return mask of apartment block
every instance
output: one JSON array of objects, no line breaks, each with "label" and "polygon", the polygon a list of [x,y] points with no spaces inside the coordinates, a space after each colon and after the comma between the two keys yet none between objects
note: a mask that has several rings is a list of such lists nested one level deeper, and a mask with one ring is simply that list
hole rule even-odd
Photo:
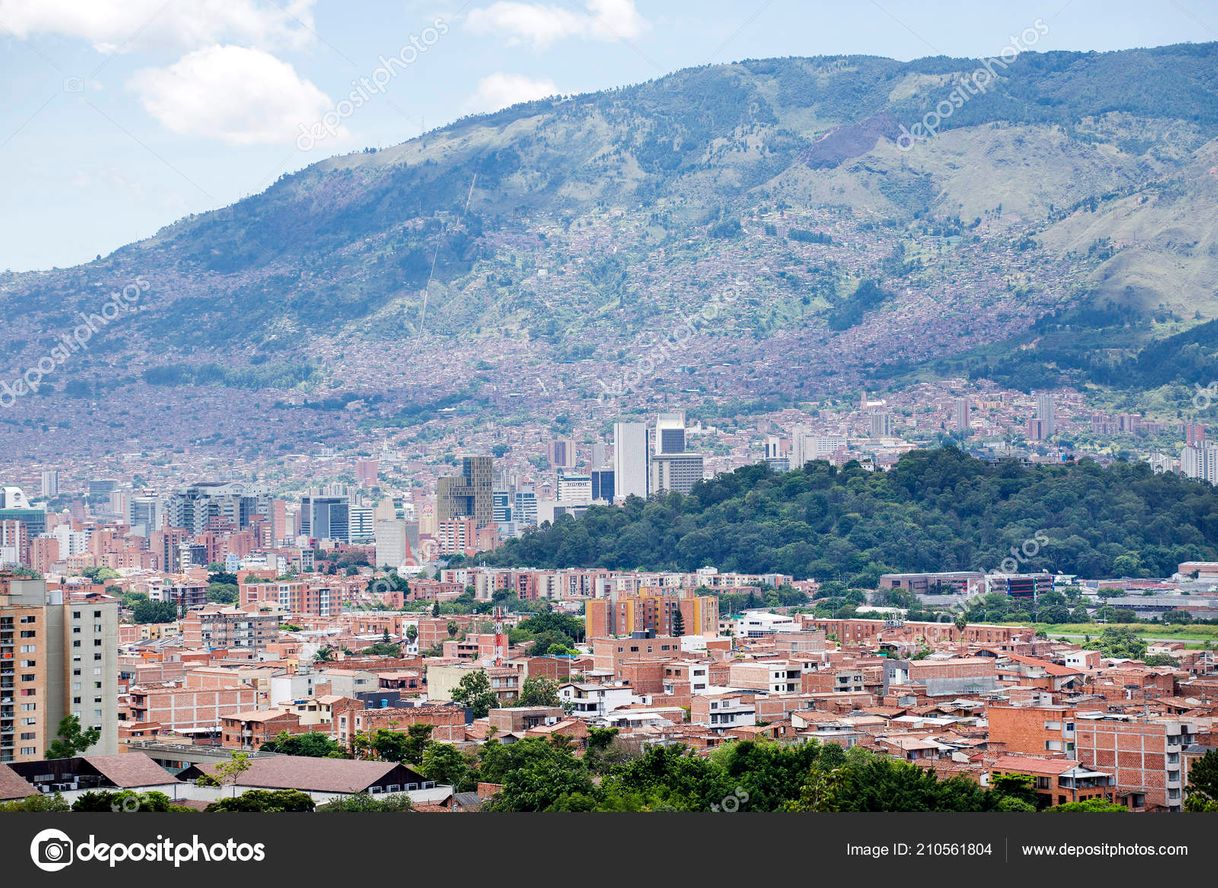
[{"label": "apartment block", "polygon": [[1115,775],[1117,801],[1135,810],[1181,811],[1185,786],[1182,755],[1201,728],[1197,721],[1185,718],[1141,718],[1124,715],[1080,713],[1076,725],[1076,757],[1093,769]]},{"label": "apartment block", "polygon": [[44,580],[21,578],[9,573],[0,575],[0,762],[36,761],[44,758],[47,746],[55,739],[59,722],[67,715],[77,715],[83,729],[100,728],[100,741],[89,751],[104,754],[116,753],[118,732],[117,602],[107,596],[66,593],[61,589],[48,589]]}]

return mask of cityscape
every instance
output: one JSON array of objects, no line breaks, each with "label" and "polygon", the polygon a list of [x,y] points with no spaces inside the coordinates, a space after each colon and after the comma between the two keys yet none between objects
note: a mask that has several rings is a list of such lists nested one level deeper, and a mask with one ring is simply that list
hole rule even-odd
[{"label": "cityscape", "polygon": [[[592,853],[649,868],[647,853],[606,852],[593,812],[660,825],[666,876],[714,878],[714,843],[754,877],[777,850],[869,877],[954,863],[1043,873],[1043,856],[1079,875],[1208,872],[1218,795],[1218,148],[1217,7],[1150,11],[1135,3],[826,3],[615,0],[370,4],[359,14],[329,0],[60,4],[0,0],[0,66],[17,99],[0,117],[15,209],[0,240],[0,815],[13,879],[88,865],[129,882],[130,866],[260,865],[290,877],[343,861],[378,879],[442,857],[458,878],[490,877],[532,838],[573,853],[554,873],[579,874]],[[710,841],[706,861],[676,860]]]}]

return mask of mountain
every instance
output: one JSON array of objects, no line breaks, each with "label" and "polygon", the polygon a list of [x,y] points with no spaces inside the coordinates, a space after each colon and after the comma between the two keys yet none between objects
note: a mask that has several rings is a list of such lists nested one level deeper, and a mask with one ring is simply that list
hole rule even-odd
[{"label": "mountain", "polygon": [[[1218,43],[1105,53],[1022,53],[983,90],[952,103],[983,62],[939,57],[908,62],[861,56],[757,60],[685,70],[636,86],[530,103],[458,122],[392,148],[365,151],[319,162],[230,207],[180,220],[147,239],[77,268],[0,276],[10,383],[114,290],[147,284],[133,309],[107,324],[0,418],[0,446],[41,447],[27,432],[105,421],[107,442],[288,449],[378,426],[408,424],[444,408],[449,416],[552,417],[568,410],[642,410],[677,394],[692,407],[709,398],[729,412],[797,401],[933,368],[1014,377],[1010,360],[1047,378],[1094,382],[1154,342],[1217,318]],[[1080,329],[1121,347],[1103,368],[1079,351]],[[929,112],[949,106],[932,139],[902,140]],[[1037,352],[1067,327],[1060,354]],[[73,435],[53,447],[90,447],[91,438]],[[159,423],[165,403],[191,405]]]}]

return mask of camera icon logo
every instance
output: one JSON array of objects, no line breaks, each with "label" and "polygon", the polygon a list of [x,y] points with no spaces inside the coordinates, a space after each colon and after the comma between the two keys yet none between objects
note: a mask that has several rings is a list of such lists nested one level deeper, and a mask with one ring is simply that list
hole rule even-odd
[{"label": "camera icon logo", "polygon": [[74,860],[74,843],[68,835],[59,829],[49,828],[38,832],[31,842],[30,850],[31,858],[39,869],[46,872],[56,872],[68,867]]}]

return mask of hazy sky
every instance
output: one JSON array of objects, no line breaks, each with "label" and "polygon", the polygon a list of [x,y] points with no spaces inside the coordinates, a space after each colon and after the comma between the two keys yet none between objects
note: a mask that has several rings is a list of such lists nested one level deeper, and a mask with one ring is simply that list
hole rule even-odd
[{"label": "hazy sky", "polygon": [[331,154],[398,143],[463,115],[557,92],[574,93],[645,80],[688,66],[770,56],[864,53],[906,59],[937,54],[974,57],[995,55],[1017,34],[1041,19],[1049,29],[1035,49],[1106,50],[1218,39],[1218,1],[1021,0],[662,0],[385,0],[0,0],[0,160],[5,175],[0,197],[0,271],[73,265],[145,236],[183,215],[213,209],[264,189],[280,176]]}]

